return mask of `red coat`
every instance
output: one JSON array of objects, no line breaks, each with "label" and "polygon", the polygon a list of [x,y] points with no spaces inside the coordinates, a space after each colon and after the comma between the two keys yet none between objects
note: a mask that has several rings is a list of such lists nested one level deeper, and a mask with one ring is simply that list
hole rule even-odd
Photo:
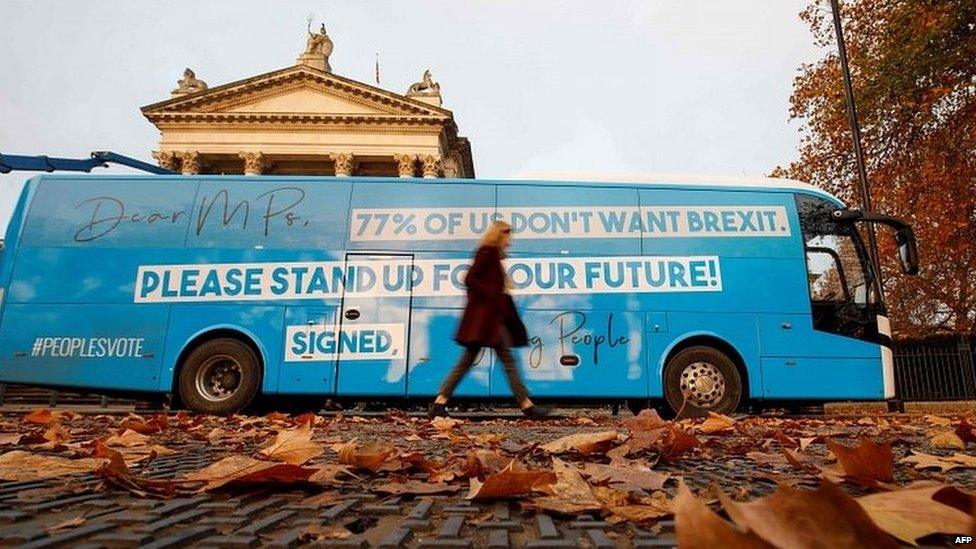
[{"label": "red coat", "polygon": [[464,280],[467,290],[467,303],[455,339],[459,343],[467,347],[493,347],[498,345],[502,326],[506,327],[511,337],[513,347],[522,347],[528,345],[526,328],[520,319],[511,296],[505,292],[505,276],[498,248],[491,246],[482,246],[477,250],[474,261]]}]

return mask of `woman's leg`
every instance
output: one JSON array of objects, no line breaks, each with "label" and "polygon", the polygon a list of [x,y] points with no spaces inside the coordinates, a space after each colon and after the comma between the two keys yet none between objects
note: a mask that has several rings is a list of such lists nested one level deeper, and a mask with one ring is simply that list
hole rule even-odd
[{"label": "woman's leg", "polygon": [[444,380],[439,390],[435,403],[439,405],[446,404],[464,375],[469,371],[478,355],[480,349],[476,347],[467,347],[452,370]]},{"label": "woman's leg", "polygon": [[511,343],[511,339],[508,331],[503,328],[500,341],[495,350],[503,366],[509,384],[515,399],[521,409],[525,410],[533,406],[533,404],[529,397],[529,394],[522,380],[510,347]]}]

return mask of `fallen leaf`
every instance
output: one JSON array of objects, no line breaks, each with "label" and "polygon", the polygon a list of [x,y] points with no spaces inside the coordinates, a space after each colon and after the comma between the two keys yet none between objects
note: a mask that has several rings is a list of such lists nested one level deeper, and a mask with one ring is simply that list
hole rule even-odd
[{"label": "fallen leaf", "polygon": [[311,496],[302,500],[299,505],[308,508],[315,508],[332,505],[344,498],[341,493],[337,491],[326,491],[321,493]]},{"label": "fallen leaf", "polygon": [[309,461],[321,455],[325,452],[323,445],[312,440],[311,422],[306,422],[296,428],[279,431],[274,442],[260,451],[258,455],[265,458],[298,466],[303,465]]},{"label": "fallen leaf", "polygon": [[929,438],[929,442],[934,448],[952,449],[965,450],[966,446],[962,439],[953,431],[930,431],[928,434]]},{"label": "fallen leaf", "polygon": [[143,446],[147,445],[149,441],[149,437],[127,428],[121,435],[113,435],[105,439],[103,442],[106,446],[115,447],[130,447]]},{"label": "fallen leaf", "polygon": [[601,509],[602,505],[595,497],[589,485],[574,465],[553,457],[553,469],[557,480],[550,487],[550,495],[534,498],[528,506],[534,508],[566,515],[596,511]]},{"label": "fallen leaf", "polygon": [[613,464],[608,465],[592,463],[584,463],[582,473],[590,478],[593,483],[625,484],[635,486],[644,490],[661,490],[665,482],[671,478],[669,474],[647,469],[636,463],[623,465]]},{"label": "fallen leaf", "polygon": [[396,451],[394,447],[390,444],[385,442],[377,442],[373,441],[362,445],[352,442],[341,445],[338,450],[339,455],[338,460],[340,464],[350,465],[354,468],[368,470],[374,473],[378,472],[389,459],[395,455]]},{"label": "fallen leaf", "polygon": [[506,458],[493,451],[480,449],[469,452],[462,470],[462,476],[467,477],[482,477],[486,475],[496,473],[502,470],[511,462],[511,458]]},{"label": "fallen leaf", "polygon": [[673,513],[673,506],[671,502],[663,491],[656,491],[648,496],[636,496],[629,492],[605,486],[593,486],[592,492],[609,515],[606,522],[615,523],[626,521],[637,523],[642,523],[654,521]]},{"label": "fallen leaf", "polygon": [[735,425],[735,420],[725,415],[709,412],[707,417],[700,427],[703,433],[708,434],[713,434],[733,429]]},{"label": "fallen leaf", "polygon": [[463,422],[459,419],[447,417],[438,417],[430,420],[430,425],[436,429],[440,431],[447,431],[452,429]]},{"label": "fallen leaf", "polygon": [[515,462],[513,459],[506,468],[495,474],[488,475],[483,482],[474,477],[469,479],[469,492],[465,499],[474,500],[479,500],[508,498],[524,496],[541,489],[547,488],[556,481],[556,476],[552,472],[514,469]]},{"label": "fallen leaf", "polygon": [[56,446],[68,442],[71,438],[70,433],[63,427],[59,421],[50,422],[48,429],[45,431],[43,436],[45,440]]},{"label": "fallen leaf", "polygon": [[62,457],[38,454],[19,450],[15,450],[0,455],[0,480],[19,481],[39,480],[59,477],[74,474],[95,472],[106,460],[89,458],[69,459]]},{"label": "fallen leaf", "polygon": [[309,482],[317,484],[334,484],[339,483],[338,476],[343,475],[353,478],[359,478],[351,472],[349,467],[345,465],[331,464],[328,464],[315,467],[315,472],[308,478]]},{"label": "fallen leaf", "polygon": [[693,435],[676,426],[670,425],[666,431],[665,435],[660,439],[659,446],[662,459],[669,461],[674,461],[679,457],[688,451],[701,445],[701,442]]},{"label": "fallen leaf", "polygon": [[965,420],[961,420],[963,421],[956,427],[955,432],[958,437],[965,443],[976,443],[976,428]]},{"label": "fallen leaf", "polygon": [[933,425],[943,427],[947,427],[951,424],[950,418],[931,415],[924,416],[925,421]]},{"label": "fallen leaf", "polygon": [[746,457],[761,465],[768,465],[779,468],[786,468],[789,464],[784,455],[780,453],[776,454],[758,451],[746,452]]},{"label": "fallen leaf", "polygon": [[241,455],[233,455],[220,460],[201,470],[190,473],[184,476],[184,480],[205,483],[203,490],[212,490],[226,485],[230,483],[241,484],[256,484],[261,483],[280,484],[289,484],[308,481],[317,469],[304,468],[291,464],[265,461]]},{"label": "fallen leaf", "polygon": [[409,480],[405,482],[390,482],[373,486],[369,489],[374,492],[395,495],[402,495],[406,494],[415,495],[423,495],[452,493],[461,489],[461,486],[445,484],[446,483],[433,483],[414,480]]},{"label": "fallen leaf", "polygon": [[79,515],[79,516],[69,519],[47,528],[45,531],[49,534],[55,533],[63,530],[77,527],[83,525],[87,520],[84,515]]},{"label": "fallen leaf", "polygon": [[13,445],[19,445],[24,435],[16,433],[11,433],[9,434],[0,434],[0,446]]},{"label": "fallen leaf", "polygon": [[828,447],[837,459],[845,474],[853,479],[870,485],[879,482],[891,482],[893,478],[893,471],[894,457],[889,443],[878,444],[867,438],[862,438],[858,446],[853,448],[842,445],[832,440],[827,441]]},{"label": "fallen leaf", "polygon": [[354,534],[351,531],[340,525],[326,525],[313,523],[305,527],[298,538],[302,541],[314,541],[332,539],[345,539]]},{"label": "fallen leaf", "polygon": [[611,447],[618,437],[618,433],[614,431],[605,431],[607,432],[589,433],[581,433],[565,436],[548,443],[540,446],[544,450],[550,453],[564,453],[576,451],[582,454],[599,453],[605,453]]},{"label": "fallen leaf", "polygon": [[796,548],[813,547],[854,547],[897,548],[898,544],[876,525],[856,501],[833,483],[826,481],[815,491],[793,488],[787,485],[780,485],[772,495],[746,503],[735,502],[720,490],[717,494],[724,510],[736,524],[775,546]]},{"label": "fallen leaf", "polygon": [[625,421],[624,424],[632,433],[636,432],[660,429],[670,424],[661,418],[655,409],[649,408],[643,410],[636,416]]},{"label": "fallen leaf", "polygon": [[935,467],[940,468],[943,473],[956,468],[976,468],[976,457],[957,452],[949,457],[944,457],[936,456],[913,450],[912,455],[902,458],[898,463],[908,463],[913,464],[916,469],[934,468]]},{"label": "fallen leaf", "polygon": [[150,435],[158,433],[168,428],[169,424],[168,417],[163,413],[155,415],[148,420],[145,420],[140,416],[133,414],[121,422],[120,426],[125,429],[129,429],[135,431],[140,434],[146,435]]},{"label": "fallen leaf", "polygon": [[774,547],[753,533],[743,529],[734,524],[722,519],[688,489],[683,480],[679,480],[678,492],[674,505],[676,535],[679,546],[685,549],[771,549]]},{"label": "fallen leaf", "polygon": [[38,409],[26,414],[23,418],[24,421],[37,424],[44,425],[50,424],[58,418],[57,414],[47,409]]},{"label": "fallen leaf", "polygon": [[948,534],[969,532],[973,518],[969,514],[959,509],[940,503],[934,498],[940,493],[955,491],[966,496],[953,487],[938,483],[920,483],[903,489],[867,495],[857,498],[857,502],[881,529],[909,544],[915,545],[915,539],[938,533]]}]

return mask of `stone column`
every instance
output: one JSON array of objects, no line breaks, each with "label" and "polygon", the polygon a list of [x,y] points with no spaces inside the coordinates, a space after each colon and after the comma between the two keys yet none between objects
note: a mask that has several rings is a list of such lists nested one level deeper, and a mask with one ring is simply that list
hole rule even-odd
[{"label": "stone column", "polygon": [[244,160],[244,175],[262,175],[267,168],[267,160],[265,155],[260,152],[244,152],[239,153],[239,157]]},{"label": "stone column", "polygon": [[195,175],[200,173],[202,164],[202,158],[200,153],[196,151],[186,151],[180,155],[182,167],[182,175]]},{"label": "stone column", "polygon": [[354,174],[356,167],[356,161],[354,155],[350,153],[334,153],[329,155],[335,164],[335,175],[338,177],[346,177],[351,176]]},{"label": "stone column", "polygon": [[409,154],[395,154],[394,158],[397,164],[399,177],[409,178],[415,176],[415,168],[416,156]]},{"label": "stone column", "polygon": [[169,151],[153,151],[152,155],[157,161],[160,167],[176,172],[180,172],[180,159],[176,152]]},{"label": "stone column", "polygon": [[432,155],[428,155],[422,158],[423,174],[423,178],[437,178],[441,176],[442,170],[442,164],[441,159]]}]

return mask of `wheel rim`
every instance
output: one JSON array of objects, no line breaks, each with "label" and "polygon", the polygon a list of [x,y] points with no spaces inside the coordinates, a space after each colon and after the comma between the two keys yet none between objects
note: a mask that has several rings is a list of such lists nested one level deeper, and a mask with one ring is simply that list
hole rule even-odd
[{"label": "wheel rim", "polygon": [[213,402],[222,402],[232,397],[241,386],[243,379],[243,369],[240,363],[232,357],[227,355],[214,355],[206,360],[197,371],[195,383],[198,394],[207,400]]},{"label": "wheel rim", "polygon": [[723,397],[726,391],[726,380],[718,368],[707,362],[695,362],[685,367],[681,374],[680,385],[682,394],[688,394],[688,400],[697,407],[704,408],[710,408],[716,405]]}]

